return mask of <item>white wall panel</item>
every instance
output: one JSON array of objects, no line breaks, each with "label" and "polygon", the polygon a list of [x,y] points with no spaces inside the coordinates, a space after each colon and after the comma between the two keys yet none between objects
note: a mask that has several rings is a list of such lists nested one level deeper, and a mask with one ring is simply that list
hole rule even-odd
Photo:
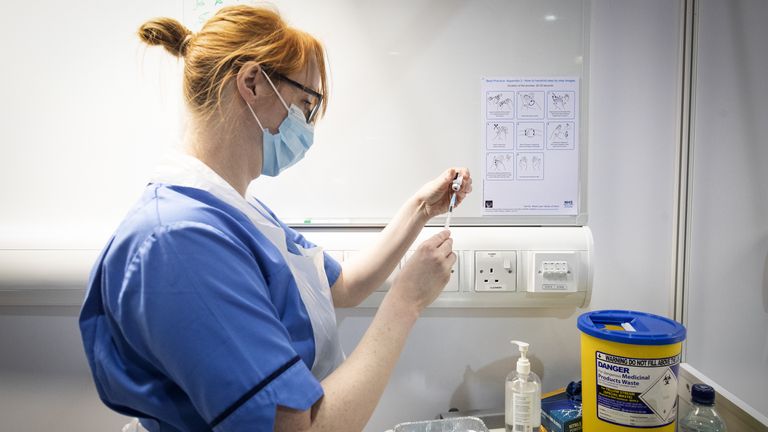
[{"label": "white wall panel", "polygon": [[686,293],[687,303],[686,322],[689,332],[685,361],[766,416],[768,416],[768,400],[763,391],[768,385],[768,169],[768,54],[765,45],[768,40],[768,3],[761,1],[704,0],[700,1],[698,39],[693,157],[693,182],[689,280]]},{"label": "white wall panel", "polygon": [[591,111],[589,165],[590,222],[595,242],[595,292],[592,307],[596,309],[629,308],[671,317],[670,291],[674,189],[678,80],[680,15],[679,2],[661,1],[610,1],[593,2],[591,74],[593,83],[590,99]]}]

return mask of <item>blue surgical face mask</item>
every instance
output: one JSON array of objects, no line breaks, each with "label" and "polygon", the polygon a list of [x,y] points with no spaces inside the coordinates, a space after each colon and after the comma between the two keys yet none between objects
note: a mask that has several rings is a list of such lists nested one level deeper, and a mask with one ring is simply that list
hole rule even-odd
[{"label": "blue surgical face mask", "polygon": [[279,126],[277,134],[272,134],[268,129],[264,128],[251,106],[245,102],[263,133],[263,158],[262,175],[274,177],[303,158],[306,152],[313,145],[313,126],[307,123],[305,115],[301,109],[293,104],[289,108],[269,77],[262,69],[262,71],[288,113],[286,117]]}]

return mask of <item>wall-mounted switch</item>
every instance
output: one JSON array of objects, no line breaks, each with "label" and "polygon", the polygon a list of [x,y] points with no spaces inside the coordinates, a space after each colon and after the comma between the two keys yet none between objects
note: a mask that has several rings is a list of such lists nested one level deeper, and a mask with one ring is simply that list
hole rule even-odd
[{"label": "wall-mounted switch", "polygon": [[530,268],[527,284],[527,291],[537,293],[573,293],[578,291],[578,284],[579,254],[576,252],[537,252],[529,252],[530,256],[529,262]]}]

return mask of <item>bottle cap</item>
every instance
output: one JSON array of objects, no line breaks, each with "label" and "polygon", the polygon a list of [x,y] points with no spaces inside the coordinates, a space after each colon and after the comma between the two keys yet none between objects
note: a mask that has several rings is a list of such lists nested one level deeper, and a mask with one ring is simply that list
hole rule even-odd
[{"label": "bottle cap", "polygon": [[530,372],[530,362],[527,358],[527,354],[529,346],[529,344],[524,342],[518,341],[511,341],[511,343],[519,347],[520,357],[517,362],[516,371],[520,374],[528,375]]},{"label": "bottle cap", "polygon": [[715,399],[715,393],[714,389],[710,386],[705,384],[694,384],[691,391],[692,399],[694,403],[705,405],[714,405]]},{"label": "bottle cap", "polygon": [[463,181],[463,177],[457,172],[451,186],[452,190],[456,192],[460,190]]},{"label": "bottle cap", "polygon": [[575,403],[582,404],[582,383],[579,379],[579,381],[574,381],[570,382],[566,388],[566,393],[571,401]]}]

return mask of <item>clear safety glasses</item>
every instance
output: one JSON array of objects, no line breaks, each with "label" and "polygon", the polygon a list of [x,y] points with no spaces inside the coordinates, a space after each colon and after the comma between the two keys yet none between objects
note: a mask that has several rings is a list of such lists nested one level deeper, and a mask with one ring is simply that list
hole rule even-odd
[{"label": "clear safety glasses", "polygon": [[323,96],[322,94],[287,77],[279,73],[273,72],[269,74],[301,90],[315,98],[314,103],[306,114],[307,123],[313,124],[319,111],[323,101]]}]

